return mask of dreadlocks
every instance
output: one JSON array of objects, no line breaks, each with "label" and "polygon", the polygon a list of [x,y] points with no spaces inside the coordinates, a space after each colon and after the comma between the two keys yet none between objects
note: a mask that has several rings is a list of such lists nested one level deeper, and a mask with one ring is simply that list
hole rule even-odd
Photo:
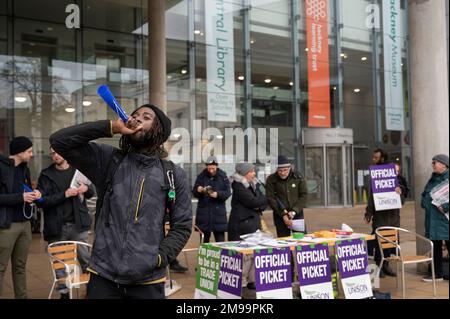
[{"label": "dreadlocks", "polygon": [[119,146],[122,151],[126,153],[133,151],[138,151],[144,154],[149,155],[156,156],[162,158],[168,155],[163,146],[164,140],[164,132],[163,127],[160,120],[155,116],[153,125],[150,130],[146,132],[139,140],[132,140],[130,135],[122,135],[119,142]]}]

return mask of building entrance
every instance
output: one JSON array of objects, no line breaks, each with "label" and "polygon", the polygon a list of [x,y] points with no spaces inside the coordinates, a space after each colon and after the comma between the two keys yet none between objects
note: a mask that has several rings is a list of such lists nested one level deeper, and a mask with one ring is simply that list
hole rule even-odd
[{"label": "building entrance", "polygon": [[352,129],[333,128],[310,128],[302,130],[302,142],[305,165],[305,175],[307,180],[308,192],[308,207],[349,207],[353,206],[353,133]]}]

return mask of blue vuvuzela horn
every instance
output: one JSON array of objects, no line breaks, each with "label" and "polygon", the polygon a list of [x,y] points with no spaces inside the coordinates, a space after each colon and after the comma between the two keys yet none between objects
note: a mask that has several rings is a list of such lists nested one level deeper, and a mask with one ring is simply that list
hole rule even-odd
[{"label": "blue vuvuzela horn", "polygon": [[118,115],[122,120],[122,121],[126,123],[128,121],[128,117],[123,109],[117,101],[111,92],[108,86],[106,85],[102,85],[97,89],[97,94],[101,96],[105,102],[109,105],[112,110],[118,114]]}]

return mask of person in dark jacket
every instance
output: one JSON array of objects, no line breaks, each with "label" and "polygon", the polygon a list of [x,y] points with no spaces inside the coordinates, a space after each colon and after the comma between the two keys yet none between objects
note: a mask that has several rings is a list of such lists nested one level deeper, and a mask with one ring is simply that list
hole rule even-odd
[{"label": "person in dark jacket", "polygon": [[29,139],[23,136],[15,137],[9,144],[10,156],[7,158],[0,155],[0,296],[2,295],[4,275],[11,258],[13,284],[15,298],[20,299],[27,299],[26,266],[28,253],[32,238],[30,219],[32,218],[31,204],[42,197],[40,191],[29,192],[25,190],[23,184],[31,189],[30,172],[26,164],[33,157],[32,143]]},{"label": "person in dark jacket", "polygon": [[204,242],[209,244],[212,231],[216,242],[225,242],[225,232],[227,229],[227,220],[225,202],[231,195],[230,183],[225,172],[218,167],[218,162],[215,156],[210,156],[206,162],[206,167],[199,175],[196,180],[192,191],[194,196],[199,199],[197,208],[195,221],[196,225],[204,234]]},{"label": "person in dark jacket", "polygon": [[[300,173],[293,170],[291,164],[285,156],[278,156],[277,170],[276,173],[269,175],[266,182],[266,194],[268,202],[273,211],[274,224],[276,225],[277,237],[285,237],[291,235],[292,220],[304,219],[304,215],[303,210],[306,205],[307,195],[307,188],[305,179]],[[302,232],[305,232],[305,227]]]},{"label": "person in dark jacket", "polygon": [[[364,218],[367,223],[372,222],[372,234],[375,234],[375,230],[379,227],[386,226],[400,227],[400,209],[394,209],[379,211],[375,211],[375,204],[372,190],[370,189],[368,202],[365,213]],[[383,149],[377,149],[373,152],[372,161],[373,165],[377,165],[388,164],[388,155]],[[376,264],[380,266],[381,260],[381,252],[377,241],[376,239],[368,242],[368,252],[375,251],[374,258]],[[400,196],[403,205],[405,201],[405,195],[407,192],[407,184],[402,184],[402,180],[399,179],[399,186],[395,190]],[[381,270],[380,271],[380,277],[384,277],[386,275],[395,277],[396,273],[390,268],[388,262],[385,261]],[[385,250],[385,255],[390,255],[390,250],[394,253],[391,248]]]},{"label": "person in dark jacket", "polygon": [[[173,169],[173,177],[166,183],[162,159],[163,144],[171,134],[171,121],[158,107],[147,103],[134,110],[126,123],[119,119],[114,121],[105,120],[77,125],[60,130],[50,136],[50,143],[53,149],[64,157],[68,162],[93,182],[98,192],[101,202],[97,207],[95,233],[95,239],[88,269],[91,275],[87,290],[87,298],[165,298],[164,287],[166,267],[181,251],[190,237],[192,226],[191,194],[186,176],[183,170],[177,166]],[[175,191],[175,200],[171,206],[170,219],[170,229],[165,237],[164,222],[169,187],[172,195],[172,185]],[[120,150],[109,145],[90,142],[96,139],[110,137],[117,133],[122,134],[120,141]],[[108,167],[116,162],[116,169],[111,176]]]},{"label": "person in dark jacket", "polygon": [[[425,236],[433,242],[433,256],[435,275],[435,280],[442,281],[444,273],[443,270],[442,242],[445,241],[447,249],[450,247],[449,242],[449,221],[448,217],[449,211],[448,197],[445,203],[434,204],[430,194],[435,187],[446,182],[448,186],[449,174],[448,168],[449,164],[449,159],[447,155],[439,154],[433,157],[432,162],[433,172],[421,195],[421,206],[425,211]],[[422,278],[422,281],[428,282],[432,282],[431,274]]]},{"label": "person in dark jacket", "polygon": [[[241,235],[253,233],[262,228],[261,221],[262,213],[267,206],[267,199],[261,192],[259,183],[257,182],[254,165],[250,163],[245,162],[243,163],[237,163],[235,167],[236,171],[232,178],[232,194],[231,211],[228,226],[228,241],[239,241]],[[242,287],[250,289],[255,289],[254,259],[252,255],[244,255],[243,262]]]},{"label": "person in dark jacket", "polygon": [[236,163],[236,172],[233,176],[232,188],[233,192],[232,194],[231,211],[228,226],[228,240],[233,241],[240,240],[241,235],[252,233],[261,229],[261,217],[262,213],[267,206],[267,200],[259,188],[259,184],[256,182],[254,165],[250,163]]},{"label": "person in dark jacket", "polygon": [[[38,180],[38,188],[43,195],[44,201],[37,205],[43,208],[44,216],[44,226],[43,231],[44,239],[50,244],[59,241],[78,241],[87,243],[88,239],[88,233],[91,222],[86,200],[94,196],[95,193],[92,185],[81,184],[78,188],[71,188],[71,183],[74,177],[76,170],[62,157],[50,147],[50,153],[53,163],[47,168],[42,171]],[[83,272],[85,272],[89,261],[89,253],[87,247],[80,245],[77,247],[78,253],[78,258]],[[60,284],[58,287],[62,299],[69,299],[69,291],[64,284]],[[65,278],[65,270],[57,271],[58,278]]]},{"label": "person in dark jacket", "polygon": [[399,181],[399,183],[402,188],[402,193],[404,198],[406,199],[409,195],[410,189],[409,189],[407,181],[405,177],[403,176],[401,164],[398,162],[396,162],[395,165],[396,170],[397,174],[397,177]]}]

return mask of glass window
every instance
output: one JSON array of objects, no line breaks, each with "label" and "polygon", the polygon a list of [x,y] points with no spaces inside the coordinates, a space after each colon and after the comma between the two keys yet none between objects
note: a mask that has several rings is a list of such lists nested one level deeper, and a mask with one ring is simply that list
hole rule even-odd
[{"label": "glass window", "polygon": [[342,182],[343,178],[342,165],[342,147],[338,146],[334,147],[330,146],[332,147],[327,147],[327,187],[328,201],[327,205],[331,206],[335,205],[338,206],[343,205],[343,195]]},{"label": "glass window", "polygon": [[292,44],[290,26],[290,8],[289,1],[279,1],[263,2],[251,0],[250,23],[251,73],[252,97],[252,128],[278,128],[279,152],[293,161],[295,155],[294,150],[293,107],[292,103],[293,99],[292,84],[293,79],[294,61],[292,54]]},{"label": "glass window", "polygon": [[30,163],[33,176],[48,164],[49,159],[41,156],[48,153],[48,139],[51,133],[61,128],[74,124],[76,117],[76,101],[74,96],[75,92],[81,88],[81,83],[77,81],[77,74],[72,70],[64,68],[64,64],[73,64],[75,59],[75,31],[62,25],[23,19],[14,19],[14,58],[11,62],[11,76],[14,112],[14,135],[24,135],[32,138],[36,155],[34,160]]},{"label": "glass window", "polygon": [[325,206],[324,177],[324,160],[323,147],[307,147],[305,153],[305,157],[306,161],[305,166],[305,170],[307,183],[308,197],[308,206]]},{"label": "glass window", "polygon": [[[243,98],[244,52],[241,8],[241,1],[234,0],[223,2],[224,20],[218,19],[220,12],[204,9],[211,3],[204,1],[195,1],[195,25],[194,29],[195,43],[195,119],[201,121],[202,131],[206,128],[214,128],[215,133],[205,137],[202,142],[202,148],[209,143],[216,145],[213,152],[216,156],[229,156],[233,154],[226,154],[225,144],[233,142],[224,140],[225,128],[245,128],[245,112]],[[213,18],[227,30],[226,40],[216,40],[221,38],[219,33],[213,33],[214,28],[213,24],[206,25],[206,21],[212,21]],[[220,100],[216,99],[217,96],[227,101],[230,112],[220,112],[221,104]],[[177,71],[189,78],[187,70],[182,69]],[[202,170],[205,165],[199,164],[198,171]],[[214,84],[223,85],[220,91]],[[223,167],[231,176],[231,169]],[[236,116],[232,116],[234,110]],[[236,149],[244,146],[240,145]]]},{"label": "glass window", "polygon": [[[69,4],[72,4],[76,1],[68,0],[42,0],[36,1],[31,4],[30,1],[24,0],[13,0],[15,1],[10,1],[13,5],[14,14],[16,17],[25,18],[36,20],[46,21],[55,23],[64,24],[67,17],[71,13],[66,13],[66,9]],[[52,24],[47,25],[49,26],[45,26],[44,31],[48,27],[52,28]],[[1,2],[7,2],[6,0]],[[80,12],[82,9],[80,6]]]},{"label": "glass window", "polygon": [[96,0],[83,0],[83,28],[92,28],[111,31],[112,32],[121,32],[129,34],[136,30],[139,26],[136,25],[137,16],[141,16],[142,3],[148,1],[140,1],[136,0],[128,1],[118,1]]},{"label": "glass window", "polygon": [[8,0],[0,0],[0,14],[6,14],[7,12],[7,4]]}]

